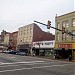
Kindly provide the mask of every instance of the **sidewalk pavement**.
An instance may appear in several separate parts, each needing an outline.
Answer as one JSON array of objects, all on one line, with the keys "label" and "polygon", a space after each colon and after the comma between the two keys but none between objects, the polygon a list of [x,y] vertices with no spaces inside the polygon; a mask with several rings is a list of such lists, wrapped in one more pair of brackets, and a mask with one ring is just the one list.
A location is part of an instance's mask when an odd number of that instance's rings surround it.
[{"label": "sidewalk pavement", "polygon": [[69,59],[56,59],[44,56],[33,56],[36,57],[46,59],[56,60],[69,62],[75,62],[75,60],[69,61]]}]

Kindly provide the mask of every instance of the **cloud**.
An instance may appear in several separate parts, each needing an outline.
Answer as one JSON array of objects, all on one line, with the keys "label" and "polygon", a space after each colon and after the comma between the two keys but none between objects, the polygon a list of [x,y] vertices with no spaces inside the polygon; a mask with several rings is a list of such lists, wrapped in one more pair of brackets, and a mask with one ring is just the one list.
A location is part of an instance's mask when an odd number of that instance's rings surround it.
[{"label": "cloud", "polygon": [[[47,20],[51,20],[52,22],[52,26],[55,26],[55,21],[54,23],[55,17],[56,14],[60,15],[70,12],[74,10],[74,0],[55,0],[57,1],[53,0],[0,0],[0,27],[1,25],[0,30],[6,29],[5,30],[13,31],[16,30],[21,26],[26,25],[31,23],[35,20],[37,20],[44,23],[47,23]],[[40,27],[45,30],[46,30],[46,27],[40,25]],[[53,31],[54,34],[54,30],[50,30]]]}]

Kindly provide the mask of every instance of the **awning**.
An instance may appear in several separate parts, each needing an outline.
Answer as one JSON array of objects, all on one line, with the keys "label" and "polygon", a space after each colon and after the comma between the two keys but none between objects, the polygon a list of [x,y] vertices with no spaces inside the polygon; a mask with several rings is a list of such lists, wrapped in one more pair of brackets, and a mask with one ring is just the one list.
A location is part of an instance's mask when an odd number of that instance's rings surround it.
[{"label": "awning", "polygon": [[56,49],[52,49],[55,50],[62,50],[62,48],[54,48]]}]

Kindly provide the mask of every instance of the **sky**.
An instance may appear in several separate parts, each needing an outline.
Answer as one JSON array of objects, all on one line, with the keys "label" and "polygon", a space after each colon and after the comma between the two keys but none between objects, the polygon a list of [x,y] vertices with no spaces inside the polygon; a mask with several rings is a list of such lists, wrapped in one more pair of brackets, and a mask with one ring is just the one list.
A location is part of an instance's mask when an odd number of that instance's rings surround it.
[{"label": "sky", "polygon": [[[57,13],[57,17],[58,16],[71,12],[75,10],[74,6],[75,7],[74,3],[75,5],[75,0],[0,0],[0,33],[3,29],[4,30],[8,32],[13,32],[18,30],[18,28],[29,24],[34,23],[34,20],[47,24],[47,21],[50,20],[51,22],[51,26],[55,27],[55,17]],[[51,28],[49,29],[46,28],[48,27],[38,24],[40,28],[44,31],[50,32],[54,34],[55,34],[55,30]]]}]

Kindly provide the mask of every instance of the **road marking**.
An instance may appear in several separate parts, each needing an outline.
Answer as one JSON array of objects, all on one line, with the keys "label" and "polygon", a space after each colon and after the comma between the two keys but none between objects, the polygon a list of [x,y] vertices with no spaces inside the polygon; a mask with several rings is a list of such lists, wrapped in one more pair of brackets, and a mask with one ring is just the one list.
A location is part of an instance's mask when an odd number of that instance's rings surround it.
[{"label": "road marking", "polygon": [[11,58],[16,58],[14,57],[8,57]]},{"label": "road marking", "polygon": [[0,62],[0,63],[4,63],[2,62]]},{"label": "road marking", "polygon": [[46,61],[29,61],[27,62],[19,62],[7,63],[0,63],[0,65],[5,65],[16,64],[21,64],[25,63],[23,64],[34,63],[41,63]]},{"label": "road marking", "polygon": [[65,64],[63,65],[58,65],[46,66],[36,67],[26,68],[16,69],[10,70],[6,70],[0,71],[0,73],[5,72],[10,72],[17,71],[26,70],[35,69],[42,68],[55,67],[59,67],[67,65],[71,65],[69,64]]},{"label": "road marking", "polygon": [[10,65],[10,67],[14,66],[18,66],[27,65],[35,65],[38,64],[36,65],[40,64],[38,65],[42,64],[40,65],[45,64],[55,63],[53,62],[48,62],[44,63],[29,63],[23,64],[25,63],[20,64],[8,65],[4,66],[0,66],[1,67],[9,67]]}]

